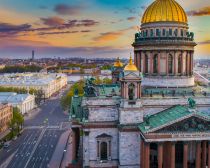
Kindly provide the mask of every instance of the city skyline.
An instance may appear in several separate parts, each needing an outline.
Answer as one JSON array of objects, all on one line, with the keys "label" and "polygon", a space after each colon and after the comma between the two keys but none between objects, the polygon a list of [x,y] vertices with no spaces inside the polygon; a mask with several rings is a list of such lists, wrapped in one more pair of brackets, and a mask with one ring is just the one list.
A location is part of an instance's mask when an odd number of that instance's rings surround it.
[{"label": "city skyline", "polygon": [[[131,45],[134,40],[134,35],[138,30],[141,18],[145,9],[154,0],[139,0],[121,1],[117,0],[113,1],[107,0],[93,0],[86,2],[79,0],[75,0],[70,2],[54,0],[39,1],[30,1],[20,0],[16,4],[14,0],[1,0],[0,15],[0,35],[1,39],[0,54],[0,58],[27,58],[31,57],[31,51],[35,50],[35,58],[46,57],[54,57],[54,56],[63,58],[74,57],[97,57],[101,58],[108,57],[128,57],[130,52],[133,50]],[[210,58],[210,35],[208,32],[208,28],[210,25],[210,7],[207,0],[202,1],[202,3],[198,0],[192,2],[180,0],[176,0],[184,9],[188,15],[188,23],[191,31],[195,33],[195,40],[198,44],[195,50],[195,58]]]}]

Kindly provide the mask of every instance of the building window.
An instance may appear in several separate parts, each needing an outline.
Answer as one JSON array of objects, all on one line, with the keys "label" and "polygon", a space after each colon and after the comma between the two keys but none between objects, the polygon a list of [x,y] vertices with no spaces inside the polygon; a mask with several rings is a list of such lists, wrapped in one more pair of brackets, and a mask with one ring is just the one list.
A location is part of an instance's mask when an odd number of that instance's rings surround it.
[{"label": "building window", "polygon": [[181,29],[181,37],[183,37],[184,33],[183,34],[183,29]]},{"label": "building window", "polygon": [[145,55],[145,65],[144,63],[145,69],[145,73],[148,73],[148,67],[149,59],[147,55]]},{"label": "building window", "polygon": [[150,36],[153,37],[153,29],[150,29]]},{"label": "building window", "polygon": [[153,59],[153,73],[158,73],[158,55],[155,55]]},{"label": "building window", "polygon": [[182,55],[179,55],[178,60],[178,73],[181,73],[182,60]]},{"label": "building window", "polygon": [[134,84],[130,84],[128,87],[128,94],[129,100],[134,100],[135,94],[135,85]]},{"label": "building window", "polygon": [[169,29],[169,36],[172,36],[172,29]]},{"label": "building window", "polygon": [[111,140],[112,136],[108,135],[104,133],[96,137],[97,141],[97,160],[100,161],[106,161],[111,160]]},{"label": "building window", "polygon": [[178,29],[175,29],[174,34],[177,38],[178,35]]},{"label": "building window", "polygon": [[146,37],[148,37],[148,30],[146,30]]},{"label": "building window", "polygon": [[100,160],[104,161],[102,160],[108,160],[108,147],[107,142],[102,142],[100,145]]},{"label": "building window", "polygon": [[156,36],[159,36],[159,29],[156,29]]},{"label": "building window", "polygon": [[168,57],[168,73],[171,74],[173,73],[173,56],[170,54]]},{"label": "building window", "polygon": [[162,34],[164,37],[166,35],[166,31],[167,30],[163,29]]}]

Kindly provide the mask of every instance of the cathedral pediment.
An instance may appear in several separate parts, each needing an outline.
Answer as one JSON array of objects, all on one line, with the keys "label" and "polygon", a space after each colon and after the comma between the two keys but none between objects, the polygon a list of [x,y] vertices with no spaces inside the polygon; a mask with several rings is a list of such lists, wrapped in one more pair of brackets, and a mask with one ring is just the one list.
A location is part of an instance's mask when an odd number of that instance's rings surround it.
[{"label": "cathedral pediment", "polygon": [[184,132],[188,133],[205,132],[209,132],[210,130],[210,121],[203,119],[202,118],[195,115],[195,116],[190,117],[181,121],[171,124],[168,125],[158,130],[154,131],[156,133],[175,133],[180,132],[184,133]]},{"label": "cathedral pediment", "polygon": [[151,133],[171,133],[184,132],[188,133],[193,132],[210,132],[210,116],[205,113],[200,112],[195,110],[192,110],[187,107],[179,105],[177,105],[156,114],[149,116],[144,117],[144,122],[139,125],[139,128],[141,132],[146,134]]},{"label": "cathedral pediment", "polygon": [[131,72],[133,71],[125,73],[124,78],[140,78],[139,72]]}]

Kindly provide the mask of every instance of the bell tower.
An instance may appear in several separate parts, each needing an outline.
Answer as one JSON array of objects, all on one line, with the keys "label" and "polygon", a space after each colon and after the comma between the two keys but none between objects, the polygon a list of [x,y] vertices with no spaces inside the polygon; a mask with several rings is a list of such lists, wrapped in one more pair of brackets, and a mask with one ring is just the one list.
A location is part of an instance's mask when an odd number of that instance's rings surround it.
[{"label": "bell tower", "polygon": [[141,86],[142,76],[141,74],[134,63],[133,62],[132,58],[131,56],[128,63],[125,67],[123,71],[120,76],[121,76],[120,80],[121,90],[121,101],[119,113],[120,117],[120,123],[123,124],[139,123],[143,121],[143,113],[142,109],[143,109],[141,101]]},{"label": "bell tower", "polygon": [[135,105],[137,101],[141,98],[141,78],[142,80],[141,74],[137,68],[133,63],[132,57],[130,56],[129,62],[125,67],[121,76],[122,76],[120,80],[121,88],[121,96],[123,100],[127,102],[128,105]]},{"label": "bell tower", "polygon": [[118,83],[119,82],[120,74],[123,70],[123,63],[121,62],[119,57],[118,57],[115,62],[113,67],[112,68],[112,83]]}]

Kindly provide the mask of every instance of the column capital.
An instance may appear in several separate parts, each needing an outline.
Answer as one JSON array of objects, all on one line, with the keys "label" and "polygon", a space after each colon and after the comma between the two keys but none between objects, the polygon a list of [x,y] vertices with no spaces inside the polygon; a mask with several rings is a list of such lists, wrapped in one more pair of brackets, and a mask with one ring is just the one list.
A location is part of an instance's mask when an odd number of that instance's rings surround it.
[{"label": "column capital", "polygon": [[201,143],[201,140],[197,140],[196,143],[197,144]]},{"label": "column capital", "polygon": [[188,145],[190,143],[187,141],[183,141],[184,146],[185,145]]},{"label": "column capital", "polygon": [[157,145],[163,145],[165,143],[163,142],[157,142]]}]

